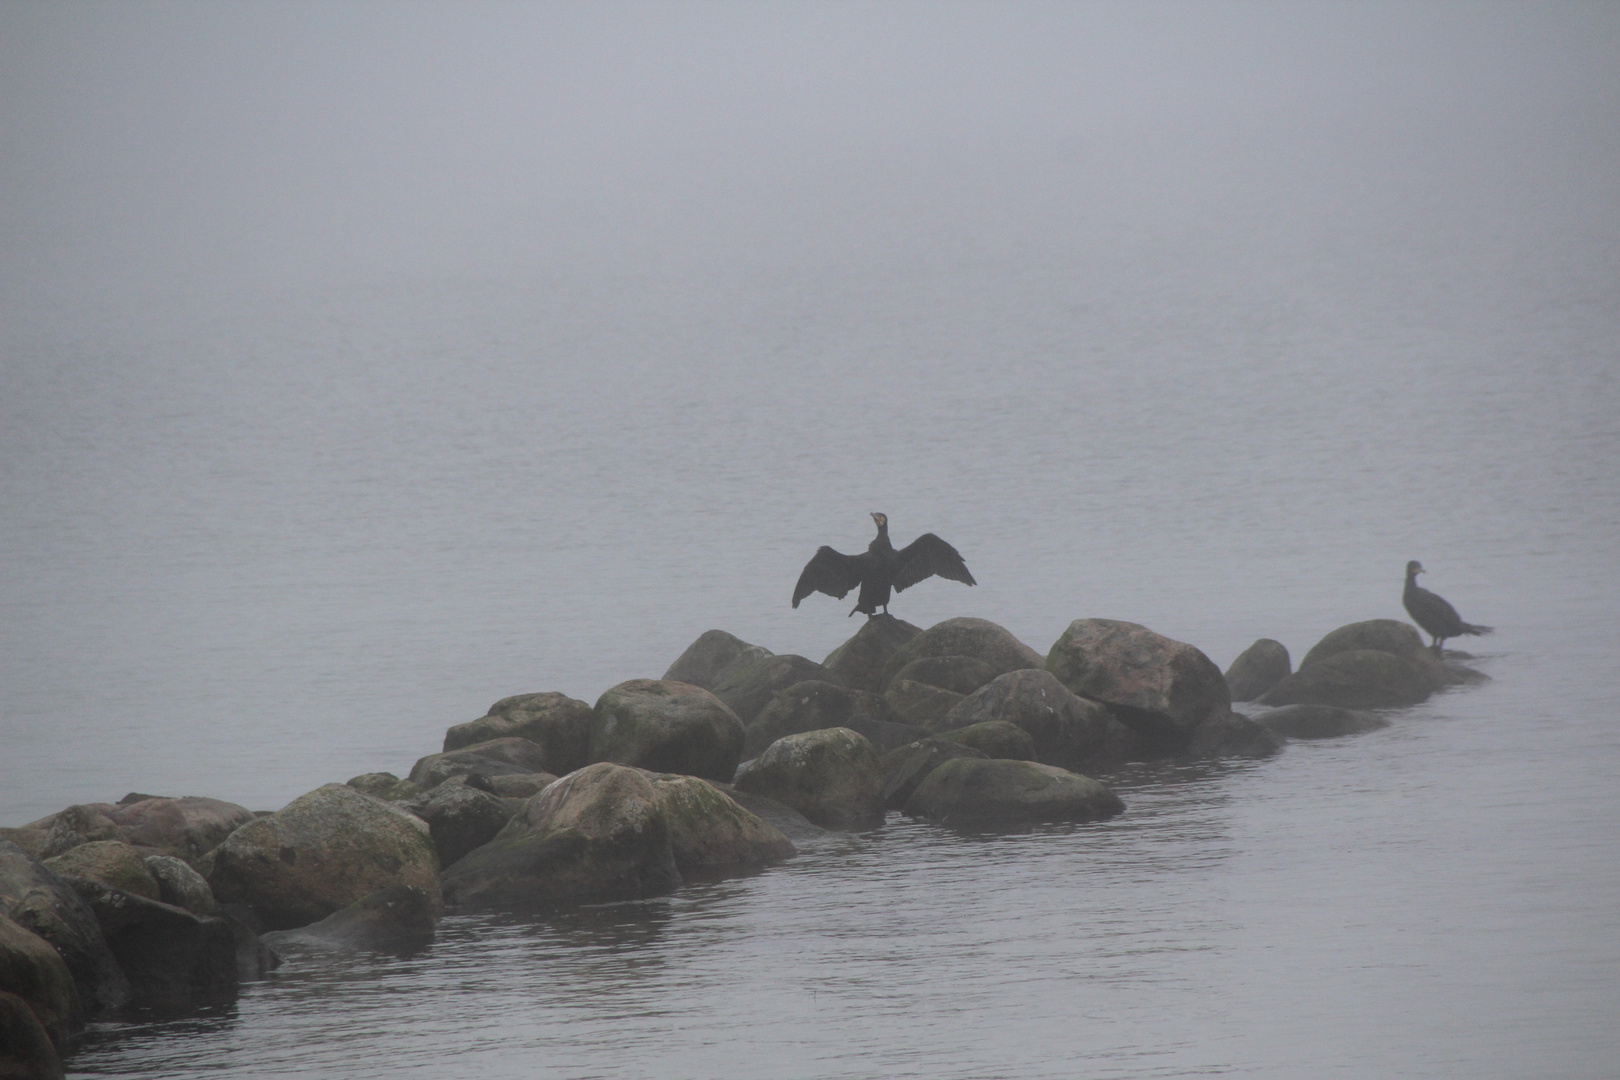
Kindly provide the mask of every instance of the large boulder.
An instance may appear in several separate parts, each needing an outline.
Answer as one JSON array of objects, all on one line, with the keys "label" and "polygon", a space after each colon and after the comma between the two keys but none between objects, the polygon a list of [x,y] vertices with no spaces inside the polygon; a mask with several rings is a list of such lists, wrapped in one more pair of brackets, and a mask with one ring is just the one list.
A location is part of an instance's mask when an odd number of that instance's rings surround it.
[{"label": "large boulder", "polygon": [[760,646],[750,644],[722,630],[710,629],[694,641],[670,667],[663,676],[663,680],[687,683],[712,691],[731,675],[757,661],[774,655],[771,651]]},{"label": "large boulder", "polygon": [[900,810],[928,774],[944,762],[959,757],[988,758],[983,752],[954,741],[935,737],[929,737],[887,752],[881,759],[884,781],[882,795],[885,808]]},{"label": "large boulder", "polygon": [[66,1049],[72,1033],[82,1027],[84,1019],[73,978],[63,959],[48,942],[5,916],[0,915],[0,988],[21,998],[27,1005],[60,1054]]},{"label": "large boulder", "polygon": [[540,744],[518,737],[502,737],[451,751],[424,756],[412,768],[409,779],[426,791],[453,777],[474,774],[488,776],[531,773],[551,770],[544,768],[548,753]]},{"label": "large boulder", "polygon": [[873,694],[818,680],[809,680],[789,687],[777,693],[752,722],[746,726],[743,757],[755,757],[778,738],[807,731],[844,726],[868,735],[882,731],[881,725],[896,725],[894,713],[883,699]]},{"label": "large boulder", "polygon": [[945,717],[963,701],[965,695],[927,683],[904,679],[894,679],[885,689],[883,698],[899,722],[931,732],[942,729]]},{"label": "large boulder", "polygon": [[38,823],[47,829],[39,858],[54,857],[82,844],[98,841],[125,841],[125,836],[112,817],[120,808],[110,804],[75,804]]},{"label": "large boulder", "polygon": [[500,775],[489,778],[493,793],[505,799],[520,799],[525,801],[541,791],[560,777],[550,773],[541,772],[537,773]]},{"label": "large boulder", "polygon": [[1295,739],[1311,739],[1332,738],[1361,733],[1389,726],[1389,720],[1377,714],[1325,705],[1298,704],[1285,706],[1270,710],[1257,718],[1259,722],[1277,736]]},{"label": "large boulder", "polygon": [[1036,762],[960,757],[942,763],[928,774],[906,802],[904,813],[953,826],[994,827],[1041,822],[1090,821],[1108,818],[1123,812],[1124,804],[1108,786],[1085,776]]},{"label": "large boulder", "polygon": [[1299,665],[1301,669],[1341,653],[1362,650],[1387,652],[1413,661],[1431,672],[1437,680],[1436,685],[1443,685],[1442,664],[1424,644],[1418,632],[1408,623],[1389,619],[1373,619],[1341,626],[1328,633],[1307,652]]},{"label": "large boulder", "polygon": [[940,733],[940,738],[970,747],[991,758],[1034,761],[1035,757],[1034,743],[1030,735],[1020,727],[1004,720],[991,720]]},{"label": "large boulder", "polygon": [[882,798],[883,774],[878,754],[866,738],[847,728],[833,728],[787,736],[776,741],[737,774],[735,788],[760,794],[794,808],[814,823],[825,828],[848,831],[863,830],[882,825],[884,814]]},{"label": "large boulder", "polygon": [[152,900],[162,900],[162,888],[147,866],[141,852],[123,841],[95,841],[74,847],[63,854],[45,860],[43,864],[60,877],[82,877],[102,882],[112,887]]},{"label": "large boulder", "polygon": [[61,1058],[48,1033],[25,999],[0,989],[0,1078],[7,1080],[60,1080],[64,1075]]},{"label": "large boulder", "polygon": [[1184,750],[1192,735],[1205,720],[1230,711],[1230,694],[1220,669],[1199,649],[1156,633],[1139,624],[1107,619],[1074,620],[1052,646],[1044,667],[1075,694],[1106,704],[1121,722],[1132,729],[1150,752],[1175,753]]},{"label": "large boulder", "polygon": [[714,687],[713,694],[735,713],[744,725],[751,723],[778,692],[805,681],[822,681],[838,684],[841,680],[821,665],[795,653],[769,656],[731,670]]},{"label": "large boulder", "polygon": [[167,904],[184,908],[198,915],[212,914],[217,906],[206,879],[189,864],[178,857],[163,855],[148,855],[143,860],[147,869],[159,886],[159,900]]},{"label": "large boulder", "polygon": [[411,885],[395,884],[375,892],[317,922],[294,930],[272,931],[263,935],[264,942],[277,951],[301,948],[328,950],[406,953],[424,948],[434,940],[438,905],[425,891]]},{"label": "large boulder", "polygon": [[996,677],[998,673],[989,663],[976,657],[960,655],[921,656],[897,670],[890,683],[906,680],[924,683],[965,696],[972,693]]},{"label": "large boulder", "polygon": [[474,849],[492,840],[513,816],[500,796],[465,784],[445,783],[398,805],[428,824],[440,866],[447,867]]},{"label": "large boulder", "polygon": [[15,845],[0,841],[0,913],[47,941],[66,962],[84,1009],[91,1015],[120,1008],[130,1002],[131,992],[127,978],[116,963],[94,914],[73,889],[45,865]]},{"label": "large boulder", "polygon": [[1273,639],[1263,638],[1256,641],[1235,659],[1224,675],[1233,701],[1239,702],[1254,701],[1292,672],[1290,656],[1285,646]]},{"label": "large boulder", "polygon": [[179,798],[157,797],[141,798],[109,815],[129,844],[155,849],[192,863],[214,848],[240,826],[254,819],[254,814],[243,806],[212,798],[188,796]]},{"label": "large boulder", "polygon": [[1275,706],[1298,704],[1327,705],[1350,709],[1388,708],[1415,705],[1427,699],[1435,688],[1433,674],[1424,664],[1390,652],[1371,649],[1356,649],[1336,653],[1303,665],[1295,673],[1280,682],[1259,699],[1260,704]]},{"label": "large boulder", "polygon": [[437,902],[439,896],[438,861],[427,825],[409,813],[335,782],[302,795],[280,810],[241,827],[214,851],[209,883],[217,900],[223,903],[240,902],[250,905],[267,929],[291,929],[314,922],[388,885],[403,883],[421,888]]},{"label": "large boulder", "polygon": [[183,908],[140,897],[86,878],[66,878],[95,914],[111,950],[129,980],[137,1006],[176,1007],[228,1000],[235,997],[239,981],[235,935],[223,918],[199,916]]},{"label": "large boulder", "polygon": [[448,752],[504,738],[515,737],[526,739],[542,747],[541,763],[535,770],[561,775],[583,766],[588,760],[589,735],[592,710],[590,704],[557,692],[523,694],[504,698],[492,705],[485,717],[452,727],[445,734],[443,750]]},{"label": "large boulder", "polygon": [[374,772],[356,776],[349,779],[346,784],[366,794],[384,801],[401,801],[411,799],[422,793],[423,789],[421,785],[407,779],[402,779],[389,772]]},{"label": "large boulder", "polygon": [[680,881],[673,854],[667,817],[660,811],[658,791],[642,770],[602,761],[565,776],[528,801],[524,811],[513,818],[494,840],[468,854],[447,870],[444,879],[445,900],[456,907],[526,907],[645,898],[671,892]]},{"label": "large boulder", "polygon": [[1131,757],[1136,743],[1132,733],[1103,705],[1075,695],[1047,670],[1019,670],[1000,675],[953,707],[941,723],[947,729],[1000,720],[1018,725],[1033,739],[1035,761],[1082,773],[1113,768]]},{"label": "large boulder", "polygon": [[732,777],[741,758],[745,736],[743,724],[736,714],[713,694],[697,686],[679,682],[643,679],[626,681],[606,691],[597,702],[592,717],[589,756],[593,762],[611,762],[657,772],[676,773],[726,781]]},{"label": "large boulder", "polygon": [[668,823],[671,848],[679,872],[686,878],[699,878],[764,867],[792,857],[797,852],[790,840],[780,831],[746,809],[711,782],[690,776],[664,774],[651,776],[658,804]]},{"label": "large boulder", "polygon": [[883,691],[882,668],[895,651],[922,632],[920,628],[886,613],[871,615],[856,634],[830,653],[823,661],[823,666],[831,671],[849,687],[878,695]]},{"label": "large boulder", "polygon": [[1043,658],[998,624],[978,618],[959,617],[942,621],[916,635],[902,645],[886,660],[880,677],[885,689],[898,677],[900,671],[913,661],[927,657],[962,656],[975,658],[988,664],[993,676],[1016,670],[1043,667]]}]

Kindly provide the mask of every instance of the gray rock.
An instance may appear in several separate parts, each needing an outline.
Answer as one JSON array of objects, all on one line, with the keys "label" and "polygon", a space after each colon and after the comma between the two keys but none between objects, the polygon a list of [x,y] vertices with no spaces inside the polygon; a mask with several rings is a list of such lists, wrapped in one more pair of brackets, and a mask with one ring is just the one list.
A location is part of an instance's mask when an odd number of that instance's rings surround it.
[{"label": "gray rock", "polygon": [[777,693],[752,722],[746,726],[743,757],[755,757],[777,739],[787,735],[840,726],[855,728],[860,723],[895,723],[894,713],[884,700],[873,694],[818,680],[811,680],[795,684]]},{"label": "gray rock", "polygon": [[182,907],[198,915],[209,915],[215,910],[216,903],[206,880],[187,863],[178,857],[162,855],[148,855],[143,860],[149,872],[159,885],[159,900],[170,905]]},{"label": "gray rock", "polygon": [[9,842],[33,858],[40,859],[45,857],[45,843],[49,830],[24,827],[13,828],[7,827],[0,827],[0,842]]},{"label": "gray rock", "polygon": [[611,762],[657,772],[691,775],[722,781],[730,780],[740,760],[745,736],[743,724],[733,711],[707,690],[682,682],[651,680],[629,680],[606,691],[598,701],[592,716],[590,754],[592,762]]},{"label": "gray rock", "polygon": [[126,842],[126,837],[109,815],[119,808],[109,804],[77,804],[68,807],[48,820],[46,835],[40,858],[53,858],[83,844],[96,841],[113,841]]},{"label": "gray rock", "polygon": [[1259,698],[1261,704],[1276,706],[1295,704],[1331,705],[1349,709],[1401,707],[1417,704],[1427,699],[1435,689],[1433,675],[1427,667],[1406,657],[1379,650],[1358,649],[1331,654],[1324,659],[1314,659]]},{"label": "gray rock", "polygon": [[1285,646],[1275,640],[1263,638],[1256,641],[1235,659],[1224,675],[1233,701],[1254,701],[1292,672],[1290,656]]},{"label": "gray rock", "polygon": [[142,853],[130,845],[120,841],[94,841],[73,847],[61,855],[44,860],[44,865],[60,877],[78,877],[89,878],[133,894],[154,900],[162,899],[161,886],[148,868]]},{"label": "gray rock", "polygon": [[844,727],[784,736],[738,772],[734,785],[739,790],[760,794],[796,809],[815,824],[831,829],[855,832],[883,824],[883,771],[876,751],[864,737]]},{"label": "gray rock", "polygon": [[253,812],[239,805],[207,797],[189,796],[181,798],[140,797],[133,803],[121,806],[110,816],[130,844],[160,851],[192,863],[219,844],[234,831],[254,818]]},{"label": "gray rock", "polygon": [[73,889],[41,862],[13,844],[0,841],[0,913],[47,941],[66,962],[85,1011],[92,1015],[121,1008],[132,999],[128,981],[114,959],[94,914]]},{"label": "gray rock", "polygon": [[4,916],[0,916],[0,988],[22,999],[60,1054],[66,1049],[71,1035],[83,1026],[84,1020],[73,978],[63,959],[48,942]]},{"label": "gray rock", "polygon": [[590,704],[556,692],[522,694],[504,698],[492,705],[485,717],[450,728],[446,733],[443,749],[448,752],[503,738],[520,737],[542,747],[541,763],[535,770],[561,775],[587,764],[591,708]]},{"label": "gray rock", "polygon": [[710,877],[720,874],[760,868],[794,857],[796,850],[785,834],[742,806],[713,782],[693,777],[664,774],[651,776],[659,807],[668,824],[672,852],[679,872],[687,878]]},{"label": "gray rock", "polygon": [[68,882],[96,915],[112,953],[129,980],[137,1006],[174,1008],[234,999],[239,982],[235,938],[226,921],[216,917],[200,917],[186,909],[137,896],[86,878],[67,878]]},{"label": "gray rock", "polygon": [[407,953],[419,950],[432,943],[436,933],[437,907],[432,897],[418,887],[396,884],[379,890],[317,922],[294,930],[272,931],[263,935],[264,943],[279,952],[302,949]]},{"label": "gray rock", "polygon": [[962,757],[946,761],[931,771],[906,802],[904,813],[949,825],[965,827],[999,827],[1041,822],[1082,822],[1106,819],[1123,812],[1125,806],[1110,788],[1090,778],[1036,762]]},{"label": "gray rock", "polygon": [[552,770],[546,768],[547,753],[540,744],[518,737],[503,737],[455,750],[424,756],[412,768],[409,779],[426,791],[454,776],[477,773],[487,777],[499,775],[528,774]]},{"label": "gray rock", "polygon": [[890,683],[883,697],[899,721],[932,732],[940,728],[946,716],[964,699],[964,695],[929,684],[905,679],[896,679]]},{"label": "gray rock", "polygon": [[928,774],[945,761],[960,757],[988,758],[983,752],[960,743],[940,738],[929,737],[884,753],[882,760],[884,783],[882,794],[885,807],[892,809],[901,809]]},{"label": "gray rock", "polygon": [[983,619],[960,617],[943,621],[914,636],[892,654],[885,663],[880,677],[886,690],[908,663],[927,657],[950,656],[973,657],[988,664],[993,676],[1016,670],[1043,667],[1043,658],[1001,626]]},{"label": "gray rock", "polygon": [[64,1075],[60,1056],[49,1035],[25,1000],[15,994],[0,990],[0,1076],[9,1080],[60,1080]]},{"label": "gray rock", "polygon": [[998,673],[989,663],[975,657],[959,655],[923,656],[908,663],[892,676],[891,683],[907,680],[924,683],[965,696],[974,692],[995,678]]},{"label": "gray rock", "polygon": [[[1380,651],[1403,657],[1438,675],[1439,663],[1413,627],[1404,622],[1388,619],[1373,619],[1341,626],[1327,634],[1307,652],[1299,665],[1301,669],[1340,653],[1363,650]],[[1434,685],[1444,685],[1442,679]]]},{"label": "gray rock", "polygon": [[838,684],[839,678],[822,666],[802,656],[786,654],[763,658],[731,671],[714,687],[713,694],[735,713],[744,725],[752,723],[777,693],[799,683],[812,680]]},{"label": "gray rock", "polygon": [[998,719],[1020,726],[1033,739],[1035,760],[1081,774],[1115,767],[1134,756],[1136,741],[1132,733],[1103,705],[1075,695],[1049,672],[1037,669],[1013,671],[999,676],[954,706],[940,724],[947,730]]},{"label": "gray rock", "polygon": [[1209,717],[1193,733],[1186,750],[1186,756],[1196,759],[1241,758],[1262,758],[1275,753],[1282,747],[1277,737],[1264,726],[1245,716],[1229,711]]},{"label": "gray rock", "polygon": [[1273,709],[1258,717],[1258,722],[1278,736],[1297,739],[1331,738],[1362,733],[1389,726],[1389,721],[1384,717],[1371,713],[1323,705],[1301,705],[1285,706]]},{"label": "gray rock", "polygon": [[355,776],[346,781],[346,785],[382,801],[389,802],[408,800],[422,793],[423,789],[421,785],[407,779],[402,779],[389,772],[374,772]]},{"label": "gray rock", "polygon": [[880,695],[883,689],[882,668],[895,651],[922,632],[920,628],[885,613],[870,616],[857,633],[829,654],[823,661],[823,666],[834,673],[849,688]]},{"label": "gray rock", "polygon": [[990,758],[1033,761],[1036,757],[1033,739],[1024,729],[1007,721],[991,720],[940,733],[940,738],[958,743],[979,751]]},{"label": "gray rock", "polygon": [[663,680],[682,682],[712,691],[731,675],[757,661],[774,655],[770,650],[745,642],[722,630],[712,629],[699,636],[663,675]]},{"label": "gray rock", "polygon": [[441,866],[447,867],[474,849],[492,840],[513,816],[500,796],[463,784],[445,783],[398,805],[427,823]]},{"label": "gray rock", "polygon": [[546,771],[537,773],[501,775],[489,778],[495,794],[505,799],[517,799],[526,800],[539,792],[559,777]]},{"label": "gray rock", "polygon": [[737,789],[731,785],[710,782],[745,809],[776,829],[791,841],[798,843],[810,843],[839,835],[815,824],[798,811],[769,797]]}]

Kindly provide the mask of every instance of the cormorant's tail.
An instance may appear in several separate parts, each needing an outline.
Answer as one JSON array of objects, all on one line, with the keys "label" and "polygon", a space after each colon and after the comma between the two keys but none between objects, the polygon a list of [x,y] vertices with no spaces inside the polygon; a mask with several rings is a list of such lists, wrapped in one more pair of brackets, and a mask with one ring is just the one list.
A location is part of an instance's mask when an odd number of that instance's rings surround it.
[{"label": "cormorant's tail", "polygon": [[1462,634],[1469,635],[1487,635],[1493,633],[1494,628],[1490,626],[1467,624],[1462,624]]}]

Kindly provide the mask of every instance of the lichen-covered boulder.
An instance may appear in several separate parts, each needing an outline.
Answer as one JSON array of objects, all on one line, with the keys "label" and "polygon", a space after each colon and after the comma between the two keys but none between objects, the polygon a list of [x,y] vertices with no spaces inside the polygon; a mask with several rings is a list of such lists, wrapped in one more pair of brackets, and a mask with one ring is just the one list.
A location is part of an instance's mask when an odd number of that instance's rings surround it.
[{"label": "lichen-covered boulder", "polygon": [[66,1049],[68,1037],[83,1025],[84,1019],[74,981],[63,959],[49,943],[5,916],[0,916],[0,988],[16,995],[24,1000],[52,1041],[59,1053]]},{"label": "lichen-covered boulder", "polygon": [[588,760],[589,733],[592,709],[589,703],[556,692],[522,694],[503,698],[490,707],[486,716],[451,728],[445,734],[443,750],[448,752],[508,737],[523,738],[542,747],[541,763],[535,770],[561,775],[583,766]]},{"label": "lichen-covered boulder", "polygon": [[781,654],[759,659],[731,671],[714,687],[713,694],[735,713],[744,725],[752,722],[778,692],[805,681],[821,681],[837,684],[841,680],[823,666],[797,654]]},{"label": "lichen-covered boulder", "polygon": [[982,752],[986,757],[1018,760],[1035,760],[1035,748],[1031,736],[1019,726],[1003,720],[991,720],[940,733],[940,738],[956,742]]},{"label": "lichen-covered boulder", "polygon": [[214,912],[216,903],[205,878],[187,863],[178,857],[163,855],[148,855],[143,860],[147,869],[159,885],[160,895],[156,898],[164,903],[184,908],[198,915],[207,915]]},{"label": "lichen-covered boulder", "polygon": [[906,679],[894,679],[886,688],[883,698],[899,722],[911,725],[933,733],[941,729],[945,718],[964,698],[963,694],[929,684]]},{"label": "lichen-covered boulder", "polygon": [[214,851],[209,883],[220,903],[248,903],[267,929],[291,929],[314,922],[388,885],[400,883],[418,886],[437,901],[439,895],[438,860],[427,825],[405,811],[335,782],[302,795],[280,810],[242,826]]},{"label": "lichen-covered boulder", "polygon": [[253,813],[243,806],[216,799],[197,796],[177,797],[143,797],[109,815],[129,844],[158,850],[191,862],[214,848],[240,826],[254,819]]},{"label": "lichen-covered boulder", "polygon": [[1390,652],[1371,649],[1354,649],[1334,653],[1322,659],[1314,659],[1280,682],[1259,699],[1260,704],[1276,706],[1299,704],[1329,705],[1350,709],[1404,707],[1424,702],[1435,689],[1434,676],[1424,664]]},{"label": "lichen-covered boulder", "polygon": [[114,956],[130,981],[136,1005],[155,1007],[177,1007],[229,1000],[235,997],[239,982],[235,936],[223,918],[197,915],[183,908],[134,895],[87,878],[66,878],[95,914]]},{"label": "lichen-covered boulder", "polygon": [[61,1080],[64,1076],[61,1058],[48,1033],[26,1001],[15,994],[0,990],[0,1077],[17,1080]]},{"label": "lichen-covered boulder", "polygon": [[162,900],[161,886],[148,868],[142,853],[126,843],[108,840],[92,842],[76,846],[63,854],[44,860],[44,865],[59,876],[89,878],[133,894],[153,900]]},{"label": "lichen-covered boulder", "polygon": [[441,867],[447,867],[474,849],[492,840],[513,816],[500,796],[465,784],[444,783],[412,799],[401,802],[399,806],[427,823]]},{"label": "lichen-covered boulder", "polygon": [[893,711],[884,700],[873,694],[818,680],[811,680],[795,684],[777,693],[752,722],[745,726],[744,758],[755,757],[778,738],[807,731],[843,726],[858,730],[864,725],[895,722]]},{"label": "lichen-covered boulder", "polygon": [[663,680],[687,683],[712,691],[731,675],[757,661],[775,655],[768,649],[750,644],[722,630],[710,629],[694,641],[670,667],[663,676]]},{"label": "lichen-covered boulder", "polygon": [[673,856],[668,823],[652,781],[639,769],[607,762],[589,765],[558,780],[532,799],[490,843],[469,853],[445,872],[444,889],[447,902],[457,907],[535,907],[644,898],[671,892],[681,880]]},{"label": "lichen-covered boulder", "polygon": [[1363,733],[1389,726],[1389,720],[1377,714],[1331,706],[1299,704],[1279,707],[1263,714],[1256,719],[1277,736],[1296,739],[1312,739],[1331,738]]},{"label": "lichen-covered boulder", "polygon": [[1112,790],[1096,780],[1037,762],[961,757],[944,762],[929,773],[908,800],[903,811],[909,816],[922,817],[947,825],[970,827],[993,827],[1042,822],[1081,822],[1105,819],[1123,812],[1124,804]]},{"label": "lichen-covered boulder", "polygon": [[866,739],[848,728],[834,728],[788,736],[776,741],[738,773],[734,786],[739,790],[757,793],[792,807],[814,823],[825,828],[848,831],[864,830],[882,825],[884,814],[882,799],[883,771],[876,751]]},{"label": "lichen-covered boulder", "polygon": [[0,841],[0,913],[47,941],[65,961],[74,981],[83,1008],[91,1015],[120,1008],[131,1000],[129,983],[114,959],[94,915],[75,890],[41,862],[16,845]]},{"label": "lichen-covered boulder", "polygon": [[1263,758],[1276,753],[1281,747],[1281,742],[1269,729],[1246,716],[1229,710],[1207,718],[1193,733],[1186,747],[1185,756],[1195,759],[1242,758]]},{"label": "lichen-covered boulder", "polygon": [[959,757],[988,758],[983,752],[960,743],[937,737],[929,737],[884,753],[881,762],[884,778],[882,794],[884,804],[887,809],[901,809],[927,775],[944,762]]},{"label": "lichen-covered boulder", "polygon": [[119,808],[110,804],[74,804],[37,824],[44,824],[47,830],[40,858],[50,858],[60,855],[74,847],[94,841],[126,841],[124,834],[111,817]]},{"label": "lichen-covered boulder", "polygon": [[1034,760],[1079,773],[1112,768],[1134,756],[1135,737],[1105,706],[1076,695],[1044,669],[1025,669],[1002,674],[957,704],[940,723],[947,730],[994,720],[1006,721],[1026,730],[1034,743]]},{"label": "lichen-covered boulder", "polygon": [[786,835],[743,807],[712,783],[693,776],[650,775],[660,808],[668,823],[672,852],[679,872],[686,878],[699,878],[764,867],[792,857],[797,851]]},{"label": "lichen-covered boulder", "polygon": [[489,776],[552,771],[545,768],[548,753],[538,744],[520,737],[504,737],[450,751],[424,756],[412,768],[409,779],[426,791],[452,777],[471,774]]},{"label": "lichen-covered boulder", "polygon": [[262,935],[263,941],[277,951],[305,949],[407,953],[419,950],[432,943],[436,934],[437,907],[432,897],[416,886],[396,884],[377,891],[317,922],[294,930],[272,931]]},{"label": "lichen-covered boulder", "polygon": [[1044,667],[1075,694],[1103,703],[1152,750],[1167,753],[1181,752],[1197,727],[1207,719],[1230,711],[1230,694],[1220,669],[1199,649],[1156,633],[1139,624],[1107,619],[1085,619],[1072,622],[1051,648]]},{"label": "lichen-covered boulder", "polygon": [[1241,702],[1254,701],[1292,672],[1290,656],[1285,646],[1272,639],[1263,638],[1256,641],[1235,659],[1224,675],[1233,701]]},{"label": "lichen-covered boulder", "polygon": [[883,689],[882,668],[895,651],[922,632],[920,628],[886,613],[881,613],[869,617],[856,634],[829,653],[822,665],[851,688],[879,695]]},{"label": "lichen-covered boulder", "polygon": [[914,636],[892,654],[885,663],[881,676],[885,689],[897,679],[901,670],[909,663],[926,657],[959,656],[972,657],[987,663],[993,676],[1020,669],[1043,667],[1043,658],[1001,626],[987,620],[968,617],[959,617],[942,621]]},{"label": "lichen-covered boulder", "polygon": [[421,785],[407,779],[400,778],[389,772],[375,772],[354,776],[345,783],[363,793],[387,802],[407,800],[415,797],[424,791]]},{"label": "lichen-covered boulder", "polygon": [[731,779],[741,758],[745,735],[743,724],[736,714],[714,695],[702,688],[679,682],[640,679],[624,682],[606,691],[597,702],[592,718],[589,756],[593,762],[611,762],[657,772],[676,773],[723,781]]},{"label": "lichen-covered boulder", "polygon": [[545,772],[501,775],[489,778],[493,793],[505,799],[518,799],[527,800],[558,779],[557,775]]}]

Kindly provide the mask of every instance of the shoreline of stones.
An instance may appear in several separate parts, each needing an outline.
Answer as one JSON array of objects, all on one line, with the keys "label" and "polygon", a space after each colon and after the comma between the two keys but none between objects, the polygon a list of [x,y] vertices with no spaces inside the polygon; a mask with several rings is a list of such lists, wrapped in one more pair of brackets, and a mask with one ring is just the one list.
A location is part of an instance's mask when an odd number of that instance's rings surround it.
[{"label": "shoreline of stones", "polygon": [[[796,855],[796,842],[881,827],[889,810],[959,829],[1000,829],[1108,819],[1126,808],[1109,786],[1091,777],[1137,760],[1267,757],[1288,738],[1330,738],[1388,725],[1377,711],[1414,705],[1443,687],[1483,681],[1485,676],[1434,654],[1408,624],[1384,619],[1347,625],[1326,635],[1293,670],[1286,647],[1261,638],[1223,673],[1199,650],[1133,623],[1089,618],[1072,623],[1044,657],[986,619],[953,618],[925,630],[880,614],[821,662],[775,653],[716,629],[700,635],[660,679],[634,679],[607,690],[593,706],[554,691],[500,699],[483,718],[449,728],[441,751],[421,758],[405,779],[377,772],[322,786],[269,813],[206,797],[169,798],[132,793],[116,804],[79,804],[0,835],[0,1075],[62,1077],[61,1061],[87,1020],[131,1009],[185,1010],[235,997],[240,982],[263,977],[286,954],[314,948],[406,952],[426,947],[443,910],[529,910],[666,895],[683,882],[756,871]],[[1232,710],[1234,700],[1270,708],[1256,719]]]}]

